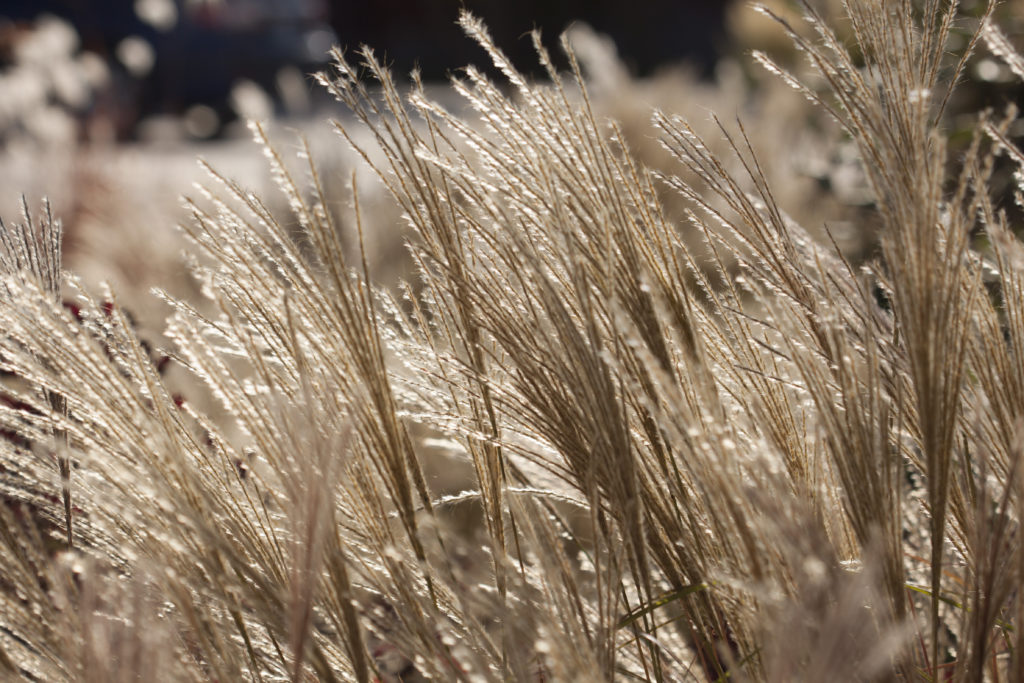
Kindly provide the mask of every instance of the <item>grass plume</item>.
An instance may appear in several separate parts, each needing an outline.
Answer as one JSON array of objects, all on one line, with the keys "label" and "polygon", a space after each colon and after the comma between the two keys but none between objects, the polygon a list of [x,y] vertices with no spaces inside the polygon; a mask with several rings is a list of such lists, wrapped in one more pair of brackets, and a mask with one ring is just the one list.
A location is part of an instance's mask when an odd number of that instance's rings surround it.
[{"label": "grass plume", "polygon": [[[168,359],[188,376],[185,391],[174,388],[113,291],[91,292],[61,267],[59,230],[53,217],[0,228],[0,367],[5,374],[0,421],[0,672],[33,680],[130,680],[152,656],[166,680],[911,680],[1000,681],[1022,675],[1024,549],[1020,541],[1024,380],[1024,252],[994,180],[999,164],[1024,164],[1010,134],[1017,112],[980,113],[966,147],[951,153],[947,111],[972,55],[983,43],[1018,75],[1021,58],[992,22],[993,5],[972,20],[954,2],[846,1],[847,39],[806,3],[803,27],[777,20],[807,60],[807,69],[787,71],[763,54],[755,58],[814,103],[856,149],[871,200],[857,228],[880,235],[875,253],[855,261],[821,225],[803,226],[790,217],[749,122],[715,120],[710,134],[682,116],[652,111],[652,121],[675,167],[656,171],[639,161],[621,124],[603,120],[568,36],[557,58],[532,36],[546,80],[532,82],[507,59],[475,17],[459,18],[506,82],[470,66],[450,82],[467,107],[455,112],[430,97],[416,74],[406,95],[373,51],[334,52],[335,68],[318,79],[350,112],[332,125],[373,170],[403,214],[414,277],[394,288],[375,283],[355,174],[349,184],[350,215],[339,222],[307,142],[294,160],[281,155],[261,125],[251,126],[288,208],[287,217],[211,167],[209,186],[188,202],[192,273],[208,300],[194,303],[166,295]],[[448,462],[465,468],[461,492],[441,491],[436,475]],[[968,38],[954,55],[950,36],[963,28]],[[685,221],[666,210],[666,195],[684,209]],[[197,393],[215,399],[216,410],[200,411]]]}]

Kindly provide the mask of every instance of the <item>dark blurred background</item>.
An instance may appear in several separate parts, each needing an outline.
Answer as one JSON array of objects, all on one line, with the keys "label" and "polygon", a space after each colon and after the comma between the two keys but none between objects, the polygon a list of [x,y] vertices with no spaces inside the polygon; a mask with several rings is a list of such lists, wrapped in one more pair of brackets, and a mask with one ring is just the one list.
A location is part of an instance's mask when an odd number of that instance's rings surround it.
[{"label": "dark blurred background", "polygon": [[612,37],[626,63],[636,75],[646,75],[663,63],[687,59],[708,65],[714,60],[720,37],[727,0],[518,0],[378,0],[374,2],[346,2],[342,0],[328,4],[331,23],[342,44],[356,45],[363,42],[385,51],[400,70],[407,70],[417,59],[428,77],[440,77],[444,71],[471,61],[479,62],[480,51],[472,42],[465,39],[454,22],[462,6],[484,19],[497,43],[525,70],[536,62],[528,33],[535,27],[542,29],[549,44],[574,20],[585,21],[598,31]]},{"label": "dark blurred background", "polygon": [[328,47],[337,43],[350,50],[367,43],[400,75],[418,66],[426,79],[438,79],[468,63],[486,64],[486,56],[454,23],[462,6],[484,19],[498,44],[527,72],[537,65],[528,32],[540,27],[549,46],[573,20],[583,21],[613,38],[627,67],[636,75],[647,75],[665,63],[687,60],[708,71],[715,60],[722,34],[726,0],[484,0],[1,0],[0,5],[0,68],[18,60],[19,42],[43,17],[56,16],[74,28],[78,38],[75,54],[88,53],[99,57],[107,67],[107,83],[80,114],[88,116],[102,113],[119,140],[136,137],[139,122],[154,115],[192,115],[196,137],[215,137],[240,113],[230,94],[238,82],[257,85],[273,108],[282,107],[283,76],[291,74],[291,89],[316,90],[304,76],[325,66]]}]

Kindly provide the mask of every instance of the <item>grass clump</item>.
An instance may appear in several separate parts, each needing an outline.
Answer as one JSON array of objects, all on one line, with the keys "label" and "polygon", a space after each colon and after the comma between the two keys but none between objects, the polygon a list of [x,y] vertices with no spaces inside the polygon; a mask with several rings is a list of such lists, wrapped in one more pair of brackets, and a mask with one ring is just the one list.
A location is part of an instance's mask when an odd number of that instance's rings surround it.
[{"label": "grass clump", "polygon": [[[207,303],[167,297],[169,358],[192,378],[179,394],[111,291],[96,296],[59,268],[59,225],[51,218],[3,226],[0,365],[7,376],[1,409],[0,672],[32,680],[208,680],[1015,680],[1024,679],[1020,462],[1024,397],[1024,254],[992,181],[1000,157],[1024,161],[1009,134],[1016,112],[980,114],[971,144],[951,159],[944,112],[971,55],[982,41],[1018,72],[1022,60],[986,15],[968,25],[956,2],[846,2],[848,44],[806,5],[807,32],[779,20],[811,65],[802,76],[757,57],[834,119],[858,151],[872,203],[861,229],[880,236],[875,257],[859,264],[791,219],[779,203],[745,124],[719,125],[712,143],[681,118],[657,112],[653,119],[678,171],[655,173],[636,161],[619,126],[599,119],[568,39],[566,74],[533,36],[548,83],[531,83],[517,71],[471,15],[460,20],[508,82],[503,89],[472,66],[451,82],[470,107],[456,114],[429,98],[416,78],[407,98],[368,48],[357,66],[341,51],[321,81],[352,113],[335,128],[371,165],[404,214],[416,279],[396,289],[377,287],[365,251],[348,249],[315,165],[296,173],[253,125],[291,212],[287,220],[217,171],[185,227]],[[459,465],[468,473],[461,491],[438,490],[437,470]],[[351,181],[353,229],[363,244],[359,191]],[[662,210],[667,192],[687,208],[682,224]],[[217,399],[219,411],[201,411],[189,397],[201,391]],[[967,28],[967,41],[951,56],[950,35]]]}]

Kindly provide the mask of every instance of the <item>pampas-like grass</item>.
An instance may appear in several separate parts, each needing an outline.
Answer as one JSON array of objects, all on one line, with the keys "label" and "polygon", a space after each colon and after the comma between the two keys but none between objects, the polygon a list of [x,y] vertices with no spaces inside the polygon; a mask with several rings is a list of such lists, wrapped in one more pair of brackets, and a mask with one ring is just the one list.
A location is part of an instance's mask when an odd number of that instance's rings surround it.
[{"label": "pampas-like grass", "polygon": [[[983,41],[1016,72],[1023,60],[985,14],[960,53],[948,53],[958,3],[863,0],[846,3],[852,47],[806,4],[806,30],[778,20],[812,67],[802,76],[757,57],[836,120],[857,147],[874,204],[864,227],[881,235],[876,259],[859,264],[788,216],[758,158],[758,141],[743,122],[721,123],[713,145],[682,118],[657,111],[653,119],[679,173],[652,172],[635,160],[618,125],[599,119],[568,39],[562,40],[566,72],[533,36],[548,82],[532,83],[511,64],[471,15],[460,21],[508,82],[503,88],[470,66],[451,85],[469,107],[459,114],[430,99],[416,77],[407,98],[368,48],[356,64],[340,50],[322,82],[352,114],[334,126],[375,171],[404,214],[417,279],[393,290],[378,287],[364,250],[359,186],[350,181],[353,240],[343,236],[307,146],[298,171],[253,124],[292,215],[283,221],[260,199],[210,168],[212,184],[189,205],[193,273],[210,301],[192,303],[167,296],[169,357],[194,379],[186,390],[172,389],[113,292],[93,295],[60,268],[59,224],[48,216],[1,227],[0,367],[6,376],[0,408],[0,672],[29,680],[634,680],[1020,680],[1024,675],[1021,457],[1024,419],[1024,253],[991,183],[997,157],[1023,162],[1008,133],[1016,112],[979,115],[973,141],[959,159],[949,159],[943,113],[972,53]],[[469,476],[462,492],[439,491],[433,475],[446,463],[463,463]],[[677,193],[689,216],[679,224],[662,209],[665,192]],[[201,412],[189,392],[210,394],[222,411]]]}]

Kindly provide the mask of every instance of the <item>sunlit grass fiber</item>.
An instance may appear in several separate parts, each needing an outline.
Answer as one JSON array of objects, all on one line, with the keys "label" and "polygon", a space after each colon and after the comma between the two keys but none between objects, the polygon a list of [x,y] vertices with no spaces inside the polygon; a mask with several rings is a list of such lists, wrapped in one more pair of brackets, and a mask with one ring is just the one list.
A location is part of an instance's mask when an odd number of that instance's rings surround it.
[{"label": "sunlit grass fiber", "polygon": [[[870,259],[854,262],[832,241],[826,214],[814,226],[799,226],[780,204],[743,120],[718,123],[713,142],[677,115],[653,111],[653,120],[677,170],[654,172],[637,160],[619,126],[599,117],[568,39],[557,59],[533,36],[546,79],[534,83],[518,72],[471,15],[460,20],[505,80],[500,85],[470,66],[450,83],[467,107],[454,113],[429,97],[416,77],[406,95],[368,48],[354,58],[340,51],[321,82],[350,112],[333,126],[373,169],[403,214],[414,275],[398,288],[375,284],[354,175],[343,227],[304,142],[296,159],[283,157],[259,123],[252,127],[289,207],[288,217],[211,168],[211,184],[190,205],[191,271],[208,299],[190,302],[166,296],[168,350],[142,342],[115,291],[90,292],[60,266],[60,226],[47,212],[0,226],[0,430],[0,677],[34,680],[676,681],[1024,680],[1024,551],[1020,531],[1024,502],[1024,250],[992,181],[998,164],[1024,164],[1010,136],[1016,111],[980,112],[970,142],[951,153],[945,111],[973,53],[986,47],[1024,79],[1024,61],[986,14],[964,17],[956,1],[848,0],[842,40],[808,4],[802,27],[778,21],[809,62],[799,73],[754,56],[834,121],[858,154],[870,203],[854,228],[878,237]],[[462,490],[440,490],[438,472],[462,471]],[[684,208],[682,221],[663,210],[667,197]],[[175,385],[162,373],[168,364],[181,371]]]}]

